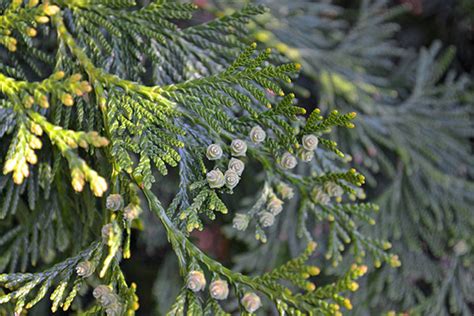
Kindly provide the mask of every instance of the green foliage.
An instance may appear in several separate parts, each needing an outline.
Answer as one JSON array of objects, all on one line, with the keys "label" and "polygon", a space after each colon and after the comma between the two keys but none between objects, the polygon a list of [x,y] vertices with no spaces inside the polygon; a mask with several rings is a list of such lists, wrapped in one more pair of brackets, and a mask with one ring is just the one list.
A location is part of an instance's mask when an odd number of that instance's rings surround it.
[{"label": "green foliage", "polygon": [[[242,296],[246,287],[267,295],[276,305],[280,313],[296,314],[301,313],[316,312],[324,314],[336,314],[339,308],[338,304],[346,300],[337,293],[349,290],[356,279],[365,273],[366,267],[358,267],[354,265],[341,280],[336,283],[327,285],[315,291],[315,285],[307,280],[311,275],[317,275],[319,271],[318,267],[308,266],[304,263],[315,250],[316,244],[311,242],[304,253],[280,267],[262,276],[250,277],[231,271],[207,256],[187,239],[168,218],[165,210],[154,195],[149,191],[145,191],[152,211],[161,219],[167,231],[172,233],[168,235],[176,253],[182,270],[187,271],[196,271],[204,267],[213,275],[213,279],[217,278],[227,280],[234,288],[238,296]],[[175,303],[171,308],[170,315],[181,315],[186,305],[188,310],[201,309],[201,302],[195,299],[193,295],[185,295],[187,289],[183,289],[181,293],[177,298]],[[285,280],[306,291],[306,294],[293,293],[291,289],[281,284],[280,280]],[[220,307],[207,305],[205,309],[218,309],[221,314]],[[191,262],[190,267],[184,266],[186,262]],[[331,304],[329,300],[336,301]],[[243,303],[245,312],[245,304]]]},{"label": "green foliage", "polygon": [[[246,45],[247,23],[252,16],[265,12],[262,7],[252,6],[210,22],[181,29],[174,21],[190,18],[195,6],[160,0],[140,5],[132,1],[113,0],[29,1],[0,2],[1,43],[8,50],[0,62],[0,150],[3,173],[0,179],[0,250],[0,271],[9,266],[9,273],[0,274],[0,310],[22,312],[49,295],[53,311],[73,309],[83,315],[134,315],[139,307],[135,283],[127,283],[120,261],[132,258],[131,235],[134,228],[152,228],[156,221],[146,221],[143,210],[150,210],[159,221],[178,260],[179,273],[185,283],[170,310],[169,315],[227,314],[239,310],[244,314],[253,314],[263,305],[291,315],[311,314],[340,315],[340,308],[353,308],[345,293],[359,288],[356,280],[368,270],[362,262],[368,253],[376,263],[386,262],[393,266],[399,266],[398,257],[388,252],[389,243],[363,233],[365,223],[373,224],[372,213],[378,207],[370,203],[358,203],[365,178],[354,169],[344,169],[344,155],[330,138],[332,127],[353,128],[354,113],[343,114],[333,111],[325,118],[317,109],[306,121],[293,93],[285,93],[301,68],[297,63],[273,63],[279,58],[268,49],[260,52],[255,44]],[[276,244],[275,232],[286,232],[283,223],[294,225],[290,238],[298,241],[292,249],[294,258],[272,270],[252,276],[229,269],[207,255],[191,242],[190,234],[193,229],[202,230],[207,221],[216,219],[226,213],[233,217],[234,234],[261,243]],[[315,285],[313,277],[320,272],[310,261],[316,245],[315,223],[326,225],[329,238],[322,243],[327,255],[335,265],[341,261],[347,248],[352,249],[351,265],[338,277]],[[254,167],[259,168],[262,178],[253,180],[254,189],[243,204],[236,195],[243,187],[238,185],[242,177],[252,176]],[[168,188],[169,170],[179,175],[177,192]],[[220,304],[229,294],[241,304]],[[230,204],[245,208],[245,213],[236,213]],[[51,41],[52,50],[41,46],[41,41]],[[173,191],[169,202],[161,190]],[[92,287],[93,301],[83,297]],[[290,207],[284,200],[299,206]],[[39,35],[38,42],[29,38]],[[212,280],[206,293],[207,280]]]},{"label": "green foliage", "polygon": [[[368,184],[376,189],[370,190],[369,199],[378,203],[383,211],[377,214],[376,236],[394,241],[394,249],[401,256],[402,266],[396,270],[383,267],[372,273],[363,289],[356,294],[356,314],[379,313],[392,309],[401,312],[409,311],[422,315],[472,314],[472,242],[472,161],[472,80],[448,70],[456,50],[452,46],[443,50],[437,41],[417,54],[396,44],[395,36],[399,26],[390,20],[405,11],[403,7],[387,7],[388,1],[360,1],[360,7],[343,8],[329,1],[261,1],[253,2],[269,4],[269,13],[255,17],[251,26],[256,40],[265,46],[273,46],[288,59],[302,64],[302,73],[314,84],[294,89],[302,96],[316,95],[323,113],[336,109],[359,113],[354,130],[338,129],[332,140],[339,142],[341,150],[350,154],[355,166],[367,177]],[[230,7],[229,2],[213,1],[207,8],[213,12]],[[287,247],[285,243],[277,243],[272,247],[261,249],[268,256]],[[243,255],[238,266],[252,266],[253,262]],[[234,1],[231,6],[237,7],[244,1]]]}]

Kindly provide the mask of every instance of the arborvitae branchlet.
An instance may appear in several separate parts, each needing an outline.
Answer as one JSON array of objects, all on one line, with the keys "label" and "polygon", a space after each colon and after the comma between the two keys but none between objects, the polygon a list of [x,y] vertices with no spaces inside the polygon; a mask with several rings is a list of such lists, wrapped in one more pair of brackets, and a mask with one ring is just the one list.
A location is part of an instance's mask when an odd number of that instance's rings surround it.
[{"label": "arborvitae branchlet", "polygon": [[[398,266],[398,258],[385,250],[388,242],[364,235],[360,228],[363,223],[373,223],[371,212],[377,210],[376,205],[355,203],[350,198],[359,194],[365,178],[354,169],[346,169],[341,161],[344,156],[329,134],[332,127],[352,128],[355,114],[334,111],[324,118],[317,109],[305,119],[305,110],[298,106],[294,94],[286,93],[301,67],[298,63],[278,63],[279,57],[269,49],[259,50],[256,44],[247,43],[247,21],[265,11],[264,7],[252,6],[203,24],[180,29],[174,21],[190,19],[195,9],[195,5],[159,0],[142,5],[128,0],[60,1],[0,0],[0,161],[3,173],[0,179],[0,294],[0,311],[19,314],[49,296],[52,311],[73,309],[86,314],[134,315],[139,307],[135,283],[122,273],[121,260],[132,260],[131,235],[137,227],[145,230],[156,223],[148,220],[150,213],[157,218],[176,257],[183,286],[170,309],[170,315],[223,314],[233,308],[249,313],[274,307],[282,314],[310,314],[337,315],[353,306],[345,295],[357,287],[355,281],[368,270],[361,262],[365,257]],[[274,232],[288,233],[283,224],[297,226],[289,238],[300,240],[291,250],[292,258],[273,269],[249,276],[224,267],[193,244],[189,234],[222,214],[229,214],[238,230],[262,243],[280,238]],[[351,247],[357,264],[348,265],[342,275],[331,282],[313,279],[320,269],[308,263],[316,249],[313,232],[314,219],[331,227],[329,242],[324,243],[328,256],[339,262],[345,247]],[[172,175],[167,175],[169,169],[177,169],[178,187],[168,200]],[[81,296],[87,291],[92,292],[95,301]],[[306,173],[300,165],[312,166],[314,172]],[[244,184],[253,186],[251,192],[245,194]],[[223,301],[228,295],[240,304]],[[302,148],[313,155],[300,155]]]},{"label": "arborvitae branchlet", "polygon": [[[473,81],[464,75],[455,73],[450,66],[456,51],[453,47],[443,48],[438,41],[418,52],[403,47],[397,42],[399,26],[394,18],[404,15],[404,20],[409,14],[406,6],[389,6],[393,1],[380,0],[356,1],[359,7],[351,4],[346,8],[338,5],[339,1],[314,1],[310,0],[280,1],[256,0],[252,3],[266,3],[270,12],[254,17],[250,27],[253,37],[262,45],[275,48],[289,60],[303,64],[302,73],[309,82],[295,89],[301,97],[318,96],[315,101],[321,108],[323,113],[330,113],[335,109],[345,112],[357,111],[356,130],[337,129],[333,140],[339,142],[341,150],[349,154],[355,167],[365,175],[372,192],[368,200],[380,203],[382,211],[378,213],[375,227],[366,231],[372,235],[394,240],[393,251],[400,255],[403,265],[395,270],[380,264],[356,294],[355,309],[357,315],[411,312],[426,315],[471,314],[474,302],[472,283],[474,273],[472,235],[474,224],[472,220],[473,186],[472,141],[474,128],[472,123]],[[266,264],[275,260],[274,252],[284,252],[290,244],[294,246],[293,239],[268,238],[271,246],[254,248]],[[228,11],[230,7],[237,8],[247,1],[208,0],[205,8],[212,12]],[[344,242],[322,229],[318,230],[335,245],[327,250],[330,260],[337,261],[343,257],[331,254]],[[237,265],[243,269],[257,267],[264,269],[266,265],[255,263],[253,254],[237,257]],[[314,191],[313,199],[324,204],[329,200],[328,193],[319,187]],[[461,6],[462,1],[457,4],[464,15],[468,14],[468,5]],[[331,230],[338,230],[338,225],[331,225]],[[352,196],[364,196],[360,191]],[[248,245],[255,245],[247,238]],[[311,114],[308,123],[314,121]]]}]

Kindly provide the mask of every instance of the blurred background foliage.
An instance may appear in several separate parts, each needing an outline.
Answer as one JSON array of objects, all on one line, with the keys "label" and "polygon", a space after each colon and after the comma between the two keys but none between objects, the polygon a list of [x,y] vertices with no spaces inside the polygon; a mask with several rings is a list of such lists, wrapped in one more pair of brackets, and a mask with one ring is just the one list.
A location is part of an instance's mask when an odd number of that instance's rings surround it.
[{"label": "blurred background foliage", "polygon": [[[474,43],[474,3],[469,0],[330,1],[292,0],[253,0],[269,7],[269,12],[251,21],[252,37],[263,47],[272,47],[280,54],[280,59],[300,62],[303,66],[301,79],[293,85],[300,102],[309,109],[320,108],[324,113],[337,108],[342,112],[357,111],[356,130],[338,132],[334,138],[352,158],[351,163],[367,177],[367,200],[381,205],[376,225],[366,229],[376,235],[393,241],[394,252],[399,254],[403,265],[396,270],[382,265],[370,273],[354,298],[354,315],[407,314],[414,315],[472,315],[474,310],[473,249],[474,220],[472,206],[474,201],[472,176],[474,171],[472,155],[474,87],[473,83]],[[241,271],[269,269],[302,249],[289,222],[283,219],[268,234],[268,242],[262,245],[251,236],[241,235],[216,223],[194,235],[199,246],[224,262]],[[129,266],[129,272],[146,279],[151,288],[142,287],[139,291],[145,302],[141,313],[164,313],[181,286],[178,280],[169,280],[177,268],[176,260],[164,246],[165,236],[150,216],[147,229],[137,242],[145,251],[141,254],[144,265]],[[194,18],[195,24],[245,6],[248,1],[194,0],[201,9]],[[329,258],[322,242],[316,260],[333,274],[322,275],[317,282],[324,282],[341,272],[346,262],[336,266],[338,258]],[[330,239],[327,227],[314,222],[314,232],[319,240]],[[142,269],[148,263],[162,262],[156,276],[150,264],[150,274]],[[245,190],[252,191],[256,180],[243,178]],[[223,224],[230,222],[231,218],[223,218]]]}]

